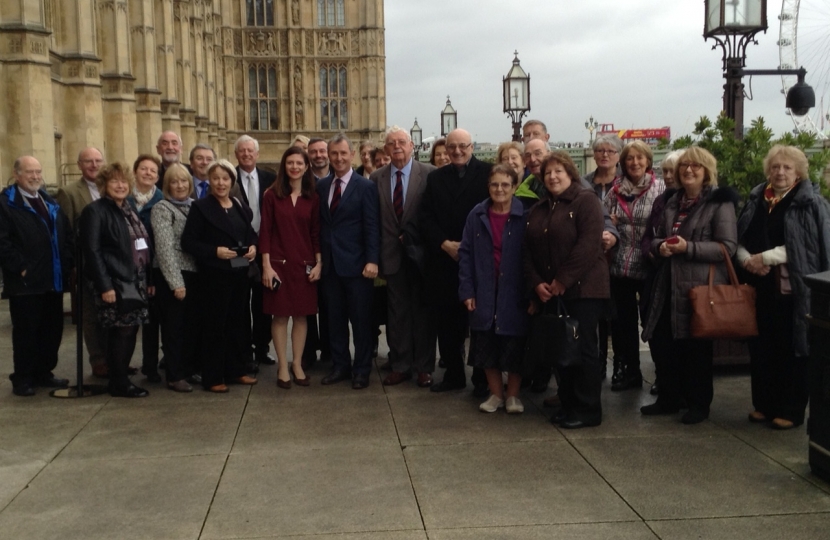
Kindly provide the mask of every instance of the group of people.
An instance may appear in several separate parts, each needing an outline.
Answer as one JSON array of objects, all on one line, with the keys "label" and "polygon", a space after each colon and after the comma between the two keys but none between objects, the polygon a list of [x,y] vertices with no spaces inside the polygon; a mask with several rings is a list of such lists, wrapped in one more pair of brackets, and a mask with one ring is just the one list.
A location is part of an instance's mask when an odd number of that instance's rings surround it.
[{"label": "group of people", "polygon": [[[643,415],[677,414],[685,424],[706,420],[713,397],[712,341],[691,337],[689,289],[708,283],[710,264],[715,266],[714,283],[728,283],[724,254],[735,259],[744,279],[756,287],[759,336],[750,340],[753,409],[748,418],[783,430],[802,424],[807,400],[807,323],[810,296],[802,277],[830,268],[830,208],[809,179],[806,156],[794,147],[774,146],[763,164],[767,179],[753,190],[737,218],[738,193],[718,184],[716,159],[697,145],[668,155],[662,164],[662,178],[655,174],[651,147],[605,135],[592,144],[597,169],[582,178],[568,153],[550,148],[545,124],[533,119],[524,125],[524,141],[500,145],[495,166],[475,158],[470,133],[458,128],[434,143],[428,164],[417,161],[408,131],[389,127],[382,145],[355,145],[341,133],[328,140],[298,136],[284,153],[276,175],[258,166],[259,142],[244,134],[233,144],[237,165],[218,157],[210,146],[197,143],[183,166],[181,139],[174,131],[161,134],[155,155],[140,155],[132,166],[105,162],[100,150],[87,147],[78,157],[82,179],[61,189],[55,200],[44,191],[40,164],[28,155],[14,162],[14,183],[0,194],[0,257],[13,325],[14,394],[33,395],[36,388],[68,385],[53,375],[62,333],[62,292],[76,290],[92,374],[108,378],[112,396],[143,397],[149,393],[129,379],[138,330],[142,328],[142,373],[151,382],[161,382],[160,363],[169,389],[189,393],[197,383],[212,392],[227,392],[230,384],[255,385],[258,365],[276,363],[278,387],[308,386],[318,350],[332,364],[321,385],[350,381],[353,389],[367,388],[380,325],[385,323],[389,354],[384,386],[409,381],[438,393],[466,388],[466,358],[482,412],[522,413],[521,388],[544,392],[554,376],[559,392],[544,402],[557,408],[550,421],[568,430],[599,425],[602,420],[601,393],[610,336],[613,356],[612,391],[641,388],[640,339],[647,341],[656,367],[655,402],[640,409]],[[567,312],[579,325],[578,352],[565,366],[533,358],[527,346],[535,317],[558,310]],[[436,342],[445,374],[435,382]],[[292,362],[288,361],[290,318]],[[273,340],[277,361],[267,352]],[[357,153],[362,166],[352,168]]]}]

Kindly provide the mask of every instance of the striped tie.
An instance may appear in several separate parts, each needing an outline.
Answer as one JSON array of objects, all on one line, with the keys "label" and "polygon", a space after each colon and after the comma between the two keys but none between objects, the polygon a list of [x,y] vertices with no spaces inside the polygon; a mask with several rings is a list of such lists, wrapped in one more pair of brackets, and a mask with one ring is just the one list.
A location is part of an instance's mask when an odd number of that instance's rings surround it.
[{"label": "striped tie", "polygon": [[403,211],[403,198],[402,177],[402,173],[400,170],[396,172],[397,178],[395,187],[393,193],[393,205],[395,213],[399,222],[400,222],[402,217]]},{"label": "striped tie", "polygon": [[333,193],[330,205],[330,214],[333,216],[339,204],[341,197],[341,186],[342,180],[338,177],[335,181],[335,189]]}]

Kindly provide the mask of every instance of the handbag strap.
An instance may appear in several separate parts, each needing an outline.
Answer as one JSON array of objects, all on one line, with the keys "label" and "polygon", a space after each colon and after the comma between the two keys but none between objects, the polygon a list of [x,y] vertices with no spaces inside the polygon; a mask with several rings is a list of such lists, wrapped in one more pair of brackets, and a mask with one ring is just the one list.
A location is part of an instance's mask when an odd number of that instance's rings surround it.
[{"label": "handbag strap", "polygon": [[560,317],[569,317],[569,314],[567,310],[564,302],[561,296],[557,296],[557,315]]},{"label": "handbag strap", "polygon": [[[740,284],[730,257],[723,242],[718,244],[723,255],[724,261],[726,265],[730,283],[733,286],[737,289]],[[710,297],[712,296],[713,292],[715,268],[715,263],[711,263],[709,269],[708,284]]]}]

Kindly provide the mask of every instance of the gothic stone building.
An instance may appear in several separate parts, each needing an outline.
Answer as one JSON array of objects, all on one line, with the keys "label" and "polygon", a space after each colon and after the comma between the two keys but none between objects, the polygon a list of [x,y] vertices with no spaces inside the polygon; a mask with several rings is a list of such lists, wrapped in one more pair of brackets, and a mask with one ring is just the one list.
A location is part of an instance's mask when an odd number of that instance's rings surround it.
[{"label": "gothic stone building", "polygon": [[108,161],[133,161],[139,153],[155,153],[156,140],[164,129],[180,133],[186,151],[199,141],[212,145],[220,156],[232,156],[233,141],[244,132],[261,141],[260,161],[275,164],[295,134],[328,137],[341,130],[354,139],[379,138],[385,126],[385,65],[383,0],[1,0],[0,13],[0,169],[8,179],[15,157],[30,153],[42,162],[46,183],[61,185],[76,175],[77,153],[86,146],[102,148]]}]

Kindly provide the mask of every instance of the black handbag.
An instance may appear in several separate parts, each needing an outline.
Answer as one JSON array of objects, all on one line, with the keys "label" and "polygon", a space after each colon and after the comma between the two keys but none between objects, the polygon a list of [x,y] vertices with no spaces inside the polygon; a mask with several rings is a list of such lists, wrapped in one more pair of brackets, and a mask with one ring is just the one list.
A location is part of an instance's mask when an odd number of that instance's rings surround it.
[{"label": "black handbag", "polygon": [[112,282],[116,297],[116,306],[119,314],[125,314],[148,307],[148,302],[135,281],[126,281],[114,278]]},{"label": "black handbag", "polygon": [[[525,356],[525,373],[529,376],[538,369],[563,368],[573,367],[581,364],[580,337],[577,320],[569,316],[560,296],[543,305],[541,313],[534,316],[531,322],[530,333],[526,343]],[[554,302],[557,308],[553,313]]]}]

